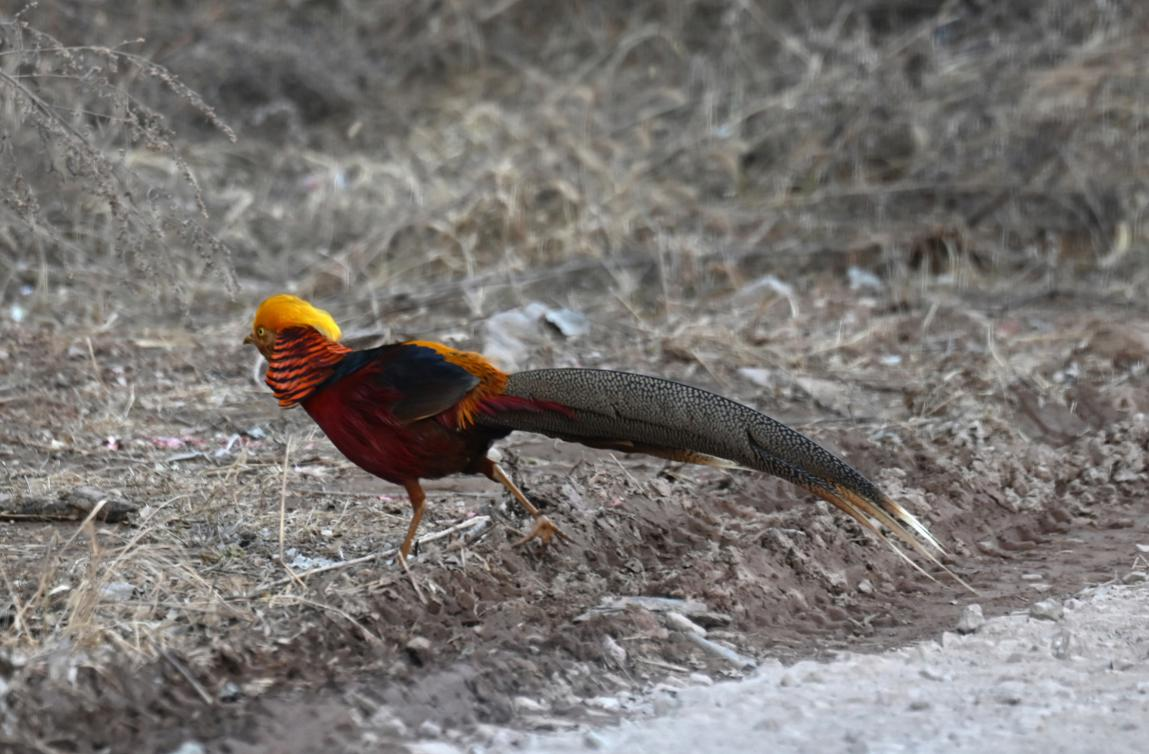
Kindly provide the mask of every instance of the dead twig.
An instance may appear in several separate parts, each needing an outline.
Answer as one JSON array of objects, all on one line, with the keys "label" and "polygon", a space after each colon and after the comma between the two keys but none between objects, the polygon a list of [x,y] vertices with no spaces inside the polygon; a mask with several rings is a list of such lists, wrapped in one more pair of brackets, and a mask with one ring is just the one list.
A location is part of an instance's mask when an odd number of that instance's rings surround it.
[{"label": "dead twig", "polygon": [[165,650],[161,650],[160,655],[192,688],[204,703],[210,706],[214,706],[215,702],[214,698],[210,695],[185,666],[180,662],[169,652]]},{"label": "dead twig", "polygon": [[[398,553],[398,548],[389,548],[384,550],[357,558],[314,568],[309,570],[293,574],[293,578],[282,579],[262,584],[258,586],[244,597],[252,598],[260,594],[283,586],[297,579],[302,581],[312,576],[347,568],[394,556]],[[486,524],[490,520],[490,516],[476,516],[440,531],[418,538],[417,543],[421,545],[441,539],[459,531]]]},{"label": "dead twig", "polygon": [[682,632],[687,639],[707,652],[720,658],[740,669],[747,670],[756,667],[757,663],[752,659],[740,654],[732,649],[693,632]]}]

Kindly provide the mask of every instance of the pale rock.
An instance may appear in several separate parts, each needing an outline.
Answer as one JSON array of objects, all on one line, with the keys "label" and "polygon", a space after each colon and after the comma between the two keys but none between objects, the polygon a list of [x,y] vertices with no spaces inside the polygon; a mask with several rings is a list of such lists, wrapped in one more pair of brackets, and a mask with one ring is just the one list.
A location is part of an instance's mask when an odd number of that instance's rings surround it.
[{"label": "pale rock", "polygon": [[985,623],[985,618],[980,604],[974,603],[965,606],[960,615],[956,628],[957,632],[963,634],[970,634],[979,630]]},{"label": "pale rock", "polygon": [[1049,600],[1043,600],[1032,605],[1029,611],[1030,617],[1040,620],[1059,621],[1064,617],[1064,609],[1061,603],[1056,600],[1051,599]]}]

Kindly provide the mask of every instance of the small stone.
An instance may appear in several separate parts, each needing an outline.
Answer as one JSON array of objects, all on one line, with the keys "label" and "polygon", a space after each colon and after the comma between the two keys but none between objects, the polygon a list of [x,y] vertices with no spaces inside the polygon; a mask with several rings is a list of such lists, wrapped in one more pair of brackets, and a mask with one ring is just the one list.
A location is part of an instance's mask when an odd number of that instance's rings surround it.
[{"label": "small stone", "polygon": [[1009,689],[999,692],[994,699],[1000,704],[1008,706],[1016,706],[1021,704],[1023,700],[1022,696],[1018,692]]},{"label": "small stone", "polygon": [[178,747],[170,752],[170,754],[206,754],[206,750],[203,744],[202,744],[197,741],[186,741]]},{"label": "small stone", "polygon": [[592,731],[586,731],[583,735],[583,743],[586,748],[592,750],[600,750],[604,747],[605,743],[601,737],[596,733]]},{"label": "small stone", "polygon": [[455,745],[442,741],[421,741],[407,745],[407,751],[411,754],[463,754],[463,750]]},{"label": "small stone", "polygon": [[114,602],[122,602],[131,599],[135,591],[134,585],[126,582],[110,582],[101,586],[100,593],[102,598],[107,601]]},{"label": "small stone", "polygon": [[242,694],[249,697],[258,697],[264,693],[275,685],[275,679],[266,677],[253,679],[242,684],[241,691]]},{"label": "small stone", "polygon": [[621,701],[615,697],[595,697],[589,700],[588,704],[608,712],[616,712],[621,711],[622,707]]},{"label": "small stone", "polygon": [[217,695],[218,699],[223,702],[235,702],[243,696],[243,690],[238,684],[232,681],[228,681],[222,686]]},{"label": "small stone", "polygon": [[870,595],[874,593],[874,587],[872,583],[869,579],[863,579],[856,586],[857,591],[866,595]]},{"label": "small stone", "polygon": [[1044,576],[1039,573],[1028,573],[1020,575],[1023,581],[1040,581],[1044,580]]},{"label": "small stone", "polygon": [[1059,621],[1064,617],[1064,609],[1061,603],[1056,600],[1051,599],[1049,600],[1043,600],[1032,605],[1029,611],[1030,617],[1040,620]]},{"label": "small stone", "polygon": [[830,570],[826,569],[825,574],[826,579],[831,589],[836,592],[842,592],[846,590],[848,586],[848,580],[844,571]]},{"label": "small stone", "polygon": [[1136,550],[1141,554],[1149,554],[1149,544],[1136,544]]},{"label": "small stone", "polygon": [[513,705],[516,711],[523,713],[541,713],[547,711],[547,706],[541,702],[524,696],[518,696],[513,699]]},{"label": "small stone", "polygon": [[985,623],[985,618],[980,604],[973,603],[965,606],[960,615],[956,628],[957,631],[962,634],[971,634],[979,630]]},{"label": "small stone", "polygon": [[1149,580],[1149,574],[1144,571],[1132,571],[1124,576],[1121,581],[1125,584],[1134,584],[1143,583]]},{"label": "small stone", "polygon": [[407,651],[413,660],[421,663],[428,657],[431,651],[432,645],[429,639],[421,636],[417,636],[409,639],[405,646]]},{"label": "small stone", "polygon": [[931,667],[927,667],[920,670],[919,673],[922,677],[928,680],[940,682],[945,682],[951,679],[949,675]]},{"label": "small stone", "polygon": [[712,686],[714,682],[710,676],[703,673],[694,672],[688,676],[688,680],[693,684],[703,686]]},{"label": "small stone", "polygon": [[440,738],[443,732],[441,726],[430,720],[424,720],[417,728],[417,735],[426,738]]},{"label": "small stone", "polygon": [[783,687],[790,687],[797,686],[799,682],[792,673],[787,672],[783,674],[779,681],[779,685]]},{"label": "small stone", "polygon": [[381,734],[397,737],[407,737],[409,734],[409,728],[390,708],[384,707],[380,707],[372,716],[370,720],[371,725]]},{"label": "small stone", "polygon": [[931,704],[925,700],[915,700],[910,703],[909,708],[912,711],[922,711],[927,710],[931,708]]},{"label": "small stone", "polygon": [[616,666],[620,668],[625,668],[627,657],[627,651],[610,636],[607,635],[602,638],[602,646],[605,657]]}]

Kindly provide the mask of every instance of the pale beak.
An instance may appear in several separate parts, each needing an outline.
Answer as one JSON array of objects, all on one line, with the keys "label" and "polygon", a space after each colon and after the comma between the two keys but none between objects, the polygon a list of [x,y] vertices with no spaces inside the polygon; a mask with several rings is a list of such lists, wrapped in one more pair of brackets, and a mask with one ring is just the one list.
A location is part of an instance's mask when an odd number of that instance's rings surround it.
[{"label": "pale beak", "polygon": [[254,338],[249,334],[244,338],[243,343],[245,345],[256,345]]}]

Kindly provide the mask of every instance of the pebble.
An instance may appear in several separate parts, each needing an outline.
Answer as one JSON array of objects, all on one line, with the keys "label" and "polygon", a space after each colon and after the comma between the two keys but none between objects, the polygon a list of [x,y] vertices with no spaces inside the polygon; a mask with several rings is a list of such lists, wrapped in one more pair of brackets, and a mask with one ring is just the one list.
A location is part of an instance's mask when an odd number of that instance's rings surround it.
[{"label": "pebble", "polygon": [[985,623],[985,618],[980,604],[974,603],[964,607],[960,615],[956,628],[957,631],[962,634],[970,634],[979,630]]},{"label": "pebble", "polygon": [[197,741],[186,741],[169,754],[206,754],[206,750],[203,744],[202,744]]},{"label": "pebble", "polygon": [[1041,620],[1060,621],[1064,615],[1064,609],[1062,605],[1059,601],[1050,599],[1051,600],[1043,600],[1032,605],[1029,611],[1030,617]]},{"label": "pebble", "polygon": [[100,591],[101,597],[105,600],[113,602],[120,602],[130,600],[135,592],[135,586],[126,582],[110,582],[102,586]]},{"label": "pebble", "polygon": [[425,720],[417,727],[417,734],[425,738],[440,738],[443,733],[442,727],[436,723],[430,720]]},{"label": "pebble", "polygon": [[931,667],[921,668],[919,672],[922,677],[928,680],[943,682],[950,680],[950,675]]},{"label": "pebble", "polygon": [[863,579],[856,586],[857,591],[863,594],[868,595],[873,594],[874,590],[874,587],[872,583],[869,579]]},{"label": "pebble", "polygon": [[407,751],[411,754],[463,754],[463,750],[457,746],[443,741],[423,741],[407,745]]},{"label": "pebble", "polygon": [[625,667],[627,658],[627,651],[620,645],[611,636],[607,635],[602,638],[602,646],[605,657],[615,664],[619,668]]},{"label": "pebble", "polygon": [[1143,583],[1149,580],[1149,573],[1142,571],[1132,571],[1124,576],[1121,581],[1125,584],[1134,584]]},{"label": "pebble", "polygon": [[409,728],[401,719],[397,717],[391,708],[383,706],[377,709],[372,715],[370,719],[370,725],[385,735],[400,737],[406,737],[409,733]]},{"label": "pebble", "polygon": [[599,735],[592,731],[586,731],[583,736],[583,743],[586,748],[592,750],[599,750],[603,748],[605,744],[603,740]]},{"label": "pebble", "polygon": [[594,697],[588,701],[588,705],[610,712],[619,712],[622,708],[622,703],[617,697]]},{"label": "pebble", "polygon": [[222,686],[217,695],[218,699],[223,702],[235,702],[243,696],[243,690],[238,684],[232,681],[228,681]]},{"label": "pebble", "polygon": [[543,703],[537,700],[522,696],[514,697],[513,705],[517,712],[533,713],[539,713],[547,711],[548,707]]},{"label": "pebble", "polygon": [[696,685],[707,686],[712,686],[714,682],[710,676],[703,673],[699,673],[695,672],[690,674],[688,678],[690,682]]},{"label": "pebble", "polygon": [[406,649],[410,652],[417,655],[424,655],[430,652],[432,645],[429,639],[419,636],[411,638],[405,645]]}]

